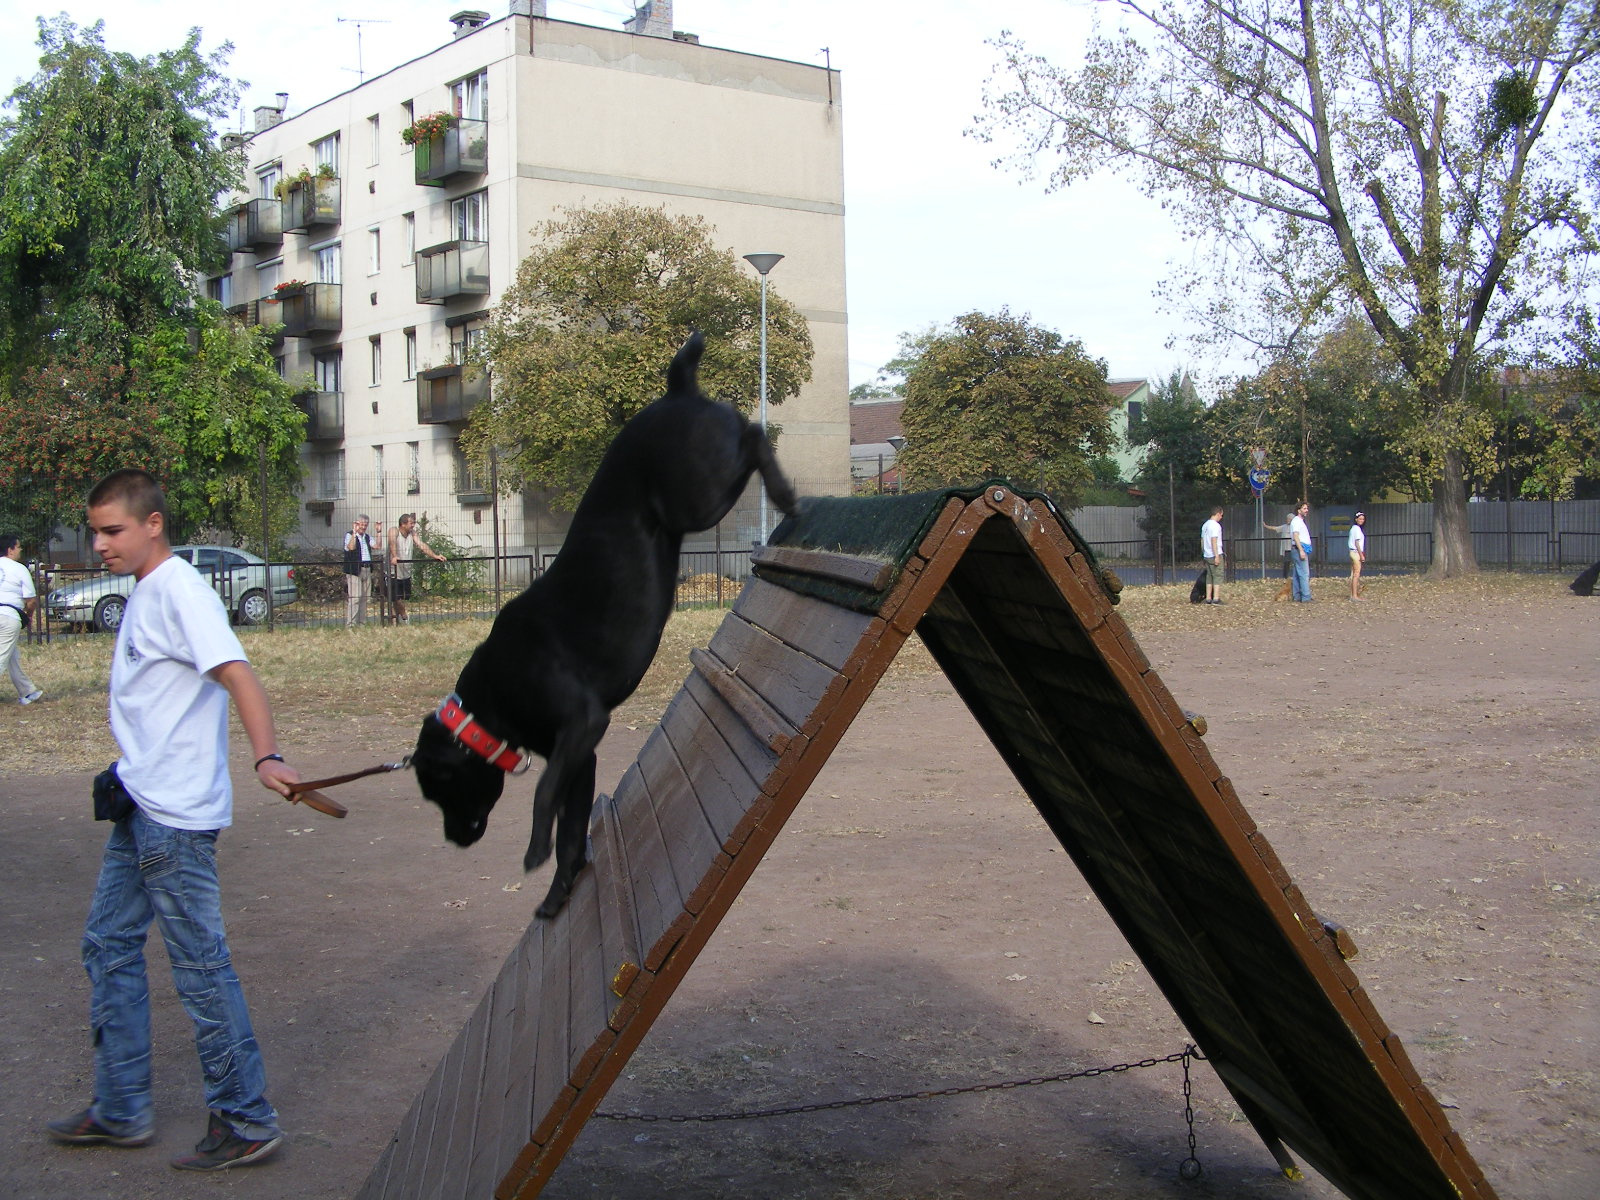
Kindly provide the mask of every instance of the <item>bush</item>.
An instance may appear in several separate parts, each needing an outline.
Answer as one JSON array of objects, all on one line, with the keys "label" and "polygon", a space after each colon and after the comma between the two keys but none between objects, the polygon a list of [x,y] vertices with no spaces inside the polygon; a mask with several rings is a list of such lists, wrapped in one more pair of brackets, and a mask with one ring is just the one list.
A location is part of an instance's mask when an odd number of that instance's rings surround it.
[{"label": "bush", "polygon": [[485,588],[485,563],[481,561],[459,561],[475,552],[469,547],[463,546],[444,532],[431,530],[427,515],[418,516],[416,533],[429,547],[450,561],[442,563],[423,557],[414,562],[412,573],[414,597],[459,597]]}]

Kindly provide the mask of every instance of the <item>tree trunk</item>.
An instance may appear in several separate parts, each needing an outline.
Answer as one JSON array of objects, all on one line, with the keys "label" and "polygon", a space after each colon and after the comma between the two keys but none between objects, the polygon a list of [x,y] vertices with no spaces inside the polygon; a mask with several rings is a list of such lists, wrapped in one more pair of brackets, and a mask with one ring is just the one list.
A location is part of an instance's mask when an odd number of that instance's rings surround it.
[{"label": "tree trunk", "polygon": [[1440,476],[1433,485],[1433,550],[1429,578],[1442,579],[1476,573],[1478,569],[1469,526],[1468,505],[1461,455],[1458,450],[1452,448],[1445,451]]}]

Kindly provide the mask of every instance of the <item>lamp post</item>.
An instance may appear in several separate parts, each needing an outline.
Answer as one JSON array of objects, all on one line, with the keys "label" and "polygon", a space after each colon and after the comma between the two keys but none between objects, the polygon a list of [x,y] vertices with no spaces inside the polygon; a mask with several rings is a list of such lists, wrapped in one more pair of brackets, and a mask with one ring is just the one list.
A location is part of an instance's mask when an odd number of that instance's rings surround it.
[{"label": "lamp post", "polygon": [[[782,253],[768,252],[757,252],[742,256],[760,273],[760,426],[763,439],[767,438],[767,275],[784,257]],[[760,486],[760,542],[765,545],[768,535],[768,499],[764,478]]]}]

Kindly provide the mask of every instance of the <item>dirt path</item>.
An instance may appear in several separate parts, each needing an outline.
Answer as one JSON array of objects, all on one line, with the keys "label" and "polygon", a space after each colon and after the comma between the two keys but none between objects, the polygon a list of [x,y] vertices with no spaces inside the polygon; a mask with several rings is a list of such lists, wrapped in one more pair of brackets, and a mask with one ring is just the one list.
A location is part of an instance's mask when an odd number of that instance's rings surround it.
[{"label": "dirt path", "polygon": [[[1594,802],[1600,740],[1596,604],[1560,597],[1445,604],[1422,621],[1373,603],[1279,608],[1267,624],[1140,637],[1179,702],[1208,716],[1213,753],[1319,913],[1347,924],[1363,953],[1352,964],[1505,1200],[1590,1200],[1600,1173],[1600,929],[1600,812]],[[1185,1043],[1175,1018],[940,676],[901,672],[872,701],[602,1108],[653,1113],[718,1112],[1037,1076],[1166,1055]],[[87,818],[87,774],[0,777],[9,864],[0,891],[0,1197],[79,1200],[229,1195],[310,1200],[351,1196],[543,892],[519,873],[528,808],[506,803],[478,848],[449,848],[407,779],[367,781],[344,790],[353,814],[341,823],[251,795],[222,844],[231,934],[290,1141],[278,1162],[220,1180],[179,1175],[164,1163],[201,1133],[198,1069],[159,951],[152,951],[159,1140],[151,1151],[67,1150],[46,1143],[39,1126],[88,1096],[85,990],[76,944],[104,833]],[[735,1197],[1023,1197],[1335,1197],[1324,1180],[1288,1185],[1204,1065],[1194,1071],[1200,1181],[1177,1181],[1186,1148],[1178,1067],[1164,1066],[1078,1082],[750,1122],[680,1125],[592,1122],[545,1194],[556,1198]],[[617,779],[647,731],[615,726],[603,749],[601,779]],[[331,771],[350,760],[331,733],[300,766]],[[361,731],[367,745],[405,745],[412,730],[376,722]]]}]

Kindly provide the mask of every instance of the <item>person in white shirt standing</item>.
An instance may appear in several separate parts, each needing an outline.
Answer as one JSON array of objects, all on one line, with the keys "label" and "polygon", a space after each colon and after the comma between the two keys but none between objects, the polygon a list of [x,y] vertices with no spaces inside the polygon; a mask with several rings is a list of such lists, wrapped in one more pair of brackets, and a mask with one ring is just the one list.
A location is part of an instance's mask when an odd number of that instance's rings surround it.
[{"label": "person in white shirt standing", "polygon": [[1351,564],[1350,584],[1351,588],[1350,599],[1354,601],[1364,599],[1360,594],[1362,566],[1365,560],[1364,512],[1358,511],[1354,516],[1349,533],[1348,545]]},{"label": "person in white shirt standing", "polygon": [[59,1143],[142,1147],[153,1138],[150,999],[144,949],[151,923],[162,933],[178,995],[193,1022],[208,1111],[207,1132],[192,1152],[170,1160],[180,1170],[212,1171],[260,1162],[282,1143],[277,1114],[266,1098],[264,1066],[224,930],[216,856],[217,835],[232,821],[232,793],[228,770],[228,722],[230,698],[251,745],[258,782],[287,797],[300,777],[278,751],[270,704],[233,631],[216,592],[189,563],[173,555],[166,534],[165,497],[153,477],[140,470],[122,470],[107,477],[90,493],[87,516],[95,550],[114,573],[133,575],[136,581],[114,643],[110,683],[110,725],[123,755],[113,770],[131,810],[113,821],[83,935],[82,956],[91,987],[89,1030],[94,1058],[94,1096],[89,1108],[45,1126]]},{"label": "person in white shirt standing", "polygon": [[20,562],[21,540],[14,534],[0,535],[0,668],[8,673],[23,706],[43,699],[43,694],[24,673],[20,660],[20,651],[27,620],[38,603],[31,572]]},{"label": "person in white shirt standing", "polygon": [[1222,604],[1219,593],[1224,573],[1224,562],[1221,519],[1224,511],[1220,506],[1213,508],[1210,518],[1203,523],[1201,532],[1202,556],[1206,565],[1206,604]]},{"label": "person in white shirt standing", "polygon": [[1293,555],[1291,559],[1293,588],[1293,599],[1298,602],[1309,602],[1313,600],[1310,585],[1310,561],[1313,545],[1306,518],[1309,513],[1309,503],[1300,502],[1290,522],[1290,536],[1293,548]]}]

